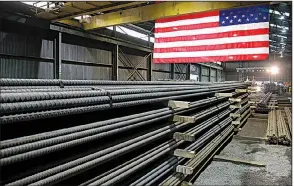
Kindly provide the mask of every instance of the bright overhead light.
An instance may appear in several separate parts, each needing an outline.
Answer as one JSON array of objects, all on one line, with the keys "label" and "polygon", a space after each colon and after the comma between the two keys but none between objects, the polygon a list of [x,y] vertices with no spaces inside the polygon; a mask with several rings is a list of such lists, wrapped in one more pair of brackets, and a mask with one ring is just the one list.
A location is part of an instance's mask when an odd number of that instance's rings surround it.
[{"label": "bright overhead light", "polygon": [[282,30],[282,32],[286,32],[286,30]]},{"label": "bright overhead light", "polygon": [[279,68],[275,66],[272,66],[270,70],[271,74],[278,74],[279,72]]},{"label": "bright overhead light", "polygon": [[282,16],[279,18],[283,20],[284,18],[284,16]]}]

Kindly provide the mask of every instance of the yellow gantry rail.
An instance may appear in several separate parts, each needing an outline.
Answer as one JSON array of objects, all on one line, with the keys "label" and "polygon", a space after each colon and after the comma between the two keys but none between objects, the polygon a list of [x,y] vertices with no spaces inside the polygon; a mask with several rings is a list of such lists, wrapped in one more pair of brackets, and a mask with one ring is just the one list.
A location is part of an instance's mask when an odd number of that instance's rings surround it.
[{"label": "yellow gantry rail", "polygon": [[169,17],[183,14],[187,14],[197,12],[203,12],[207,11],[225,9],[237,7],[257,4],[261,4],[261,2],[236,2],[232,1],[230,2],[167,2],[128,9],[120,11],[99,15],[88,18],[87,19],[86,23],[83,24],[85,30],[90,30],[105,27],[117,25],[133,23],[142,22],[159,19],[160,18]]}]

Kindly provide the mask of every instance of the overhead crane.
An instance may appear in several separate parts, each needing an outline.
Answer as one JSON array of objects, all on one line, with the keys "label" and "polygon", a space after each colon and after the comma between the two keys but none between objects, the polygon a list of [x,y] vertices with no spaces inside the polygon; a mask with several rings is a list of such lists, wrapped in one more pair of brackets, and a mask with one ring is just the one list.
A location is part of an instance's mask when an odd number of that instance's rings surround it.
[{"label": "overhead crane", "polygon": [[[155,4],[149,4],[149,6],[147,2],[130,2],[122,4],[117,4],[117,5],[105,2],[94,2],[96,4],[92,4],[93,2],[69,2],[65,3],[63,8],[62,8],[57,12],[48,12],[44,11],[37,14],[37,16],[44,19],[48,19],[54,22],[59,22],[73,26],[82,28],[86,30],[92,30],[110,26],[150,21],[151,20],[185,14],[215,10],[227,9],[237,7],[244,6],[248,6],[257,4],[261,4],[263,2],[201,2],[166,2]],[[71,18],[79,16],[84,16],[86,15],[92,15],[91,17],[83,18],[80,22]]]}]

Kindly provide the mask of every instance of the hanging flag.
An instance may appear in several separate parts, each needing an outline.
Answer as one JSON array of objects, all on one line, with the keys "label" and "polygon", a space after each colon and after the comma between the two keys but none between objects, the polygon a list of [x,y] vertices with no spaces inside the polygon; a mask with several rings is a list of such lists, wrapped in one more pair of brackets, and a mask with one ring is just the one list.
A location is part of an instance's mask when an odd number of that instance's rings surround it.
[{"label": "hanging flag", "polygon": [[153,62],[156,63],[185,63],[238,61],[263,60],[267,59],[269,54],[269,5],[261,5],[257,6],[205,12],[189,14],[156,20],[155,27],[155,36]]}]

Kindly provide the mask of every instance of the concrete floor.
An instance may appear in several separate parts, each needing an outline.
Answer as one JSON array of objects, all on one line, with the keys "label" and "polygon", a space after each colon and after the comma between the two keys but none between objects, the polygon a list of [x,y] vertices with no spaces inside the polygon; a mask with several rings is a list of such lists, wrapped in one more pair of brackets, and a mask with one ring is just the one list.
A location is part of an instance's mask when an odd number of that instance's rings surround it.
[{"label": "concrete floor", "polygon": [[[253,166],[236,164],[228,162],[224,162],[212,161],[210,165],[203,171],[193,185],[284,185],[291,185],[292,176],[291,176],[292,152],[291,147],[276,145],[268,145],[263,142],[233,138],[233,139],[222,151],[219,155],[230,158],[236,158],[244,160],[257,161],[266,164],[266,167],[255,167]],[[238,135],[244,134],[243,135],[262,138],[264,137],[266,128],[263,121],[260,125],[249,120]],[[255,131],[250,133],[249,131]]]}]

